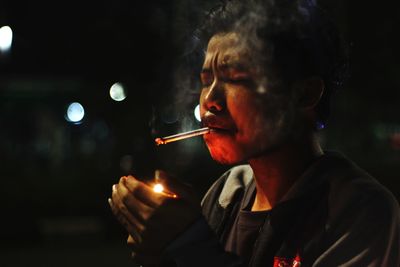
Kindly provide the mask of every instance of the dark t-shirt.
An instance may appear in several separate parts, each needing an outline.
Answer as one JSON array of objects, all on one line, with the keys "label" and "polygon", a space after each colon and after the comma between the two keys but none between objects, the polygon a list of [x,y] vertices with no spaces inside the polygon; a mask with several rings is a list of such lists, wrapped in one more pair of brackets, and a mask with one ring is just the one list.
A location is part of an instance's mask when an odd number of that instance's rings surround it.
[{"label": "dark t-shirt", "polygon": [[169,246],[166,254],[180,266],[200,267],[209,266],[275,266],[281,265],[294,266],[298,265],[318,267],[335,266],[364,266],[385,267],[400,266],[400,216],[398,201],[374,179],[341,154],[328,152],[313,164],[295,183],[279,204],[271,210],[255,244],[248,240],[242,243],[252,247],[251,260],[248,264],[241,258],[224,250],[238,251],[236,244],[242,244],[235,235],[239,234],[238,226],[232,227],[242,204],[243,194],[254,182],[252,169],[246,165],[234,167],[222,176],[212,187],[202,203],[205,219],[201,218]]},{"label": "dark t-shirt", "polygon": [[226,241],[225,246],[225,250],[240,256],[247,262],[250,260],[254,246],[262,228],[265,222],[265,221],[269,219],[269,211],[251,211],[251,207],[254,200],[256,191],[254,184],[251,186],[246,191],[243,199],[241,205],[241,207],[234,221],[229,234]]}]

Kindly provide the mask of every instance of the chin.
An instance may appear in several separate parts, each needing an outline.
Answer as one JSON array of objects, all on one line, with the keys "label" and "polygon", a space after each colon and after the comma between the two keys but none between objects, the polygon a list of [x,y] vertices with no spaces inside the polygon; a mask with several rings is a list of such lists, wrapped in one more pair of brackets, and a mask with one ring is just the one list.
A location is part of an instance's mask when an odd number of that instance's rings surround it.
[{"label": "chin", "polygon": [[237,142],[236,140],[224,139],[217,139],[205,138],[206,145],[212,158],[217,162],[221,164],[229,165],[233,165],[242,164],[247,162],[252,159],[271,154],[281,147],[281,143],[276,140],[273,142],[267,142],[264,138],[257,142]]},{"label": "chin", "polygon": [[247,158],[243,157],[243,153],[239,152],[242,151],[237,147],[232,146],[232,143],[226,144],[215,144],[211,142],[207,142],[207,146],[211,156],[215,161],[221,164],[228,165],[232,165],[241,163],[245,161],[246,159]]}]

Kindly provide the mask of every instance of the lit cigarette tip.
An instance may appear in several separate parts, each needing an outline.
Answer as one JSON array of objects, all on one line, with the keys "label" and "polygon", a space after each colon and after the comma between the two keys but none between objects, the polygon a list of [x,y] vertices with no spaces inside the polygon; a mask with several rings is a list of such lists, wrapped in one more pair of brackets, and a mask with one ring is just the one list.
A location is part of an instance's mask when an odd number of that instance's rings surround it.
[{"label": "lit cigarette tip", "polygon": [[156,138],[155,141],[157,145],[165,144],[165,143],[162,138]]},{"label": "lit cigarette tip", "polygon": [[167,144],[173,142],[179,141],[185,139],[194,137],[206,134],[210,132],[211,130],[210,128],[206,127],[204,128],[203,128],[186,132],[173,135],[165,137],[157,138],[155,139],[155,143],[158,145]]}]

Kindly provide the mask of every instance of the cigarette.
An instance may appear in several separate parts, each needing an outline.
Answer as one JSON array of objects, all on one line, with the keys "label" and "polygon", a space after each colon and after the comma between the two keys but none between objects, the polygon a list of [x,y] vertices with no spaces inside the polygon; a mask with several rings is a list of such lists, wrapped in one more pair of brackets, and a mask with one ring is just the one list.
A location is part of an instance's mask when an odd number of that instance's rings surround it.
[{"label": "cigarette", "polygon": [[156,138],[155,141],[156,144],[159,145],[167,144],[173,142],[185,139],[190,138],[197,136],[202,135],[209,133],[211,129],[207,127],[199,129],[177,134],[165,137]]}]

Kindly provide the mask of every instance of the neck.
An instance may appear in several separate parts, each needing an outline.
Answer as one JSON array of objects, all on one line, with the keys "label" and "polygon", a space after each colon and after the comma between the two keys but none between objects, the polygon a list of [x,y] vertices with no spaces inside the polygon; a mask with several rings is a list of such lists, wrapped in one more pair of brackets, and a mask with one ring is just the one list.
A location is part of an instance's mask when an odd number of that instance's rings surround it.
[{"label": "neck", "polygon": [[317,158],[323,154],[322,150],[317,140],[316,136],[312,135],[304,141],[300,142],[293,142],[286,144],[271,152],[271,151],[265,153],[255,158],[250,159],[249,163],[253,170],[255,176],[256,188],[256,197],[252,207],[252,211],[270,210],[276,205],[289,190],[294,183],[305,171],[310,164]]}]

